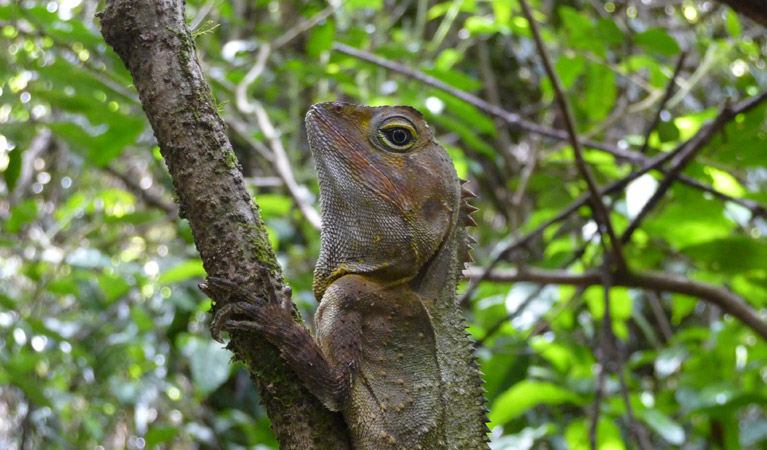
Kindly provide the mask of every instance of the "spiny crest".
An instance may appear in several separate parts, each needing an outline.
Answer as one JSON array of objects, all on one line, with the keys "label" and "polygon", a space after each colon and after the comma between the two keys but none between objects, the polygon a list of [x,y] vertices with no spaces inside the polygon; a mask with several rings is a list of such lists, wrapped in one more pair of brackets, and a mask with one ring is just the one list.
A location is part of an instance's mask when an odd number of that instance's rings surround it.
[{"label": "spiny crest", "polygon": [[461,203],[458,222],[464,228],[460,230],[461,238],[461,246],[459,250],[459,262],[464,265],[468,263],[473,262],[473,258],[471,254],[471,245],[476,243],[475,239],[469,235],[465,228],[470,227],[476,227],[477,223],[471,215],[479,209],[467,202],[478,196],[470,191],[466,185],[469,180],[459,178],[461,185]]}]

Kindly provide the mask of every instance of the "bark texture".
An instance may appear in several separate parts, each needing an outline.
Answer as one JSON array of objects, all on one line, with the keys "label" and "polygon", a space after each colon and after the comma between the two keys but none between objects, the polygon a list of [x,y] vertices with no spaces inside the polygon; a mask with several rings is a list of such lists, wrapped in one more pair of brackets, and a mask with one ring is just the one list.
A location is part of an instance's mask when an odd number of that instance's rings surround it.
[{"label": "bark texture", "polygon": [[[144,109],[154,131],[178,195],[181,216],[189,221],[206,271],[210,275],[232,280],[259,297],[267,297],[267,289],[286,290],[283,279],[256,204],[248,195],[239,166],[196,57],[194,41],[187,27],[183,0],[108,0],[101,17],[102,35],[130,70]],[[285,363],[274,346],[248,333],[234,333],[229,347],[247,366],[256,382],[282,449],[349,449],[346,428],[340,415],[332,413],[307,391]]]}]

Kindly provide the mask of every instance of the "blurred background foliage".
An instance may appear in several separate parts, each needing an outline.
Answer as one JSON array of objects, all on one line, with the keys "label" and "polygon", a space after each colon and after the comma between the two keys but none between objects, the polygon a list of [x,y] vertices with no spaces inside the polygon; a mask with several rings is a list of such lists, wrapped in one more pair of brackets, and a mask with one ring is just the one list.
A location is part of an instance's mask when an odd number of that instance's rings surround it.
[{"label": "blurred background foliage", "polygon": [[[103,0],[0,1],[0,449],[277,448],[266,417],[245,369],[228,364],[231,355],[208,336],[209,302],[195,286],[205,276],[187,224],[178,217],[171,184],[127,71],[99,34],[97,15]],[[337,42],[395,61],[519,114],[533,122],[562,129],[563,123],[527,24],[515,0],[357,0],[337,1],[188,0],[187,15],[201,61],[253,194],[257,199],[297,303],[308,318],[317,304],[310,290],[320,236],[309,215],[317,200],[317,185],[301,119],[311,103],[340,99],[369,105],[406,104],[420,108],[478,195],[476,265],[485,266],[506,243],[559,212],[585,190],[567,144],[515,129],[447,93],[333,49]],[[693,135],[727,100],[740,100],[767,90],[765,29],[712,0],[538,0],[532,4],[583,135],[627,149],[640,149],[682,52],[687,53],[646,151],[649,156],[672,149]],[[611,313],[633,413],[655,448],[767,448],[767,344],[746,326],[695,298],[623,288],[611,289]],[[472,294],[466,310],[486,375],[494,449],[589,449],[589,428],[594,412],[601,320],[605,312],[602,288],[482,282]],[[677,182],[625,248],[630,267],[675,273],[730,288],[758,310],[767,308],[767,224],[762,209],[744,207]],[[764,105],[737,117],[684,172],[732,197],[767,203],[767,128]],[[587,208],[583,208],[500,266],[527,265],[580,271],[601,265],[601,252]],[[597,449],[635,449],[615,367],[608,366],[599,404]],[[642,177],[608,202],[619,231],[635,216],[661,178],[655,173]],[[585,153],[601,184],[628,174],[632,165],[591,148]],[[254,71],[259,52],[269,57]]]}]

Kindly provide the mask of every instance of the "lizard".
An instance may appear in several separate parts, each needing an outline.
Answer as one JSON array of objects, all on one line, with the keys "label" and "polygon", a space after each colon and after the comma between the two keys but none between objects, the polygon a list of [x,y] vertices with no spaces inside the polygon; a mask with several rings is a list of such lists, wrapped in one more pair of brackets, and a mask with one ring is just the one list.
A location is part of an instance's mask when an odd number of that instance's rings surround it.
[{"label": "lizard", "polygon": [[315,316],[315,338],[292,317],[292,301],[276,294],[268,299],[256,298],[225,279],[210,277],[200,288],[223,305],[215,314],[210,329],[217,341],[221,331],[244,330],[257,332],[274,344],[311,393],[332,411],[342,412],[355,450],[451,449],[458,450],[488,449],[488,432],[482,376],[456,295],[458,277],[469,257],[471,239],[465,227],[477,225],[471,214],[477,210],[466,201],[475,196],[457,176],[451,157],[437,141],[420,111],[408,106],[367,107],[338,102],[313,104],[306,116],[307,137],[318,175],[322,216],[321,247],[314,274],[313,291],[319,303]]}]

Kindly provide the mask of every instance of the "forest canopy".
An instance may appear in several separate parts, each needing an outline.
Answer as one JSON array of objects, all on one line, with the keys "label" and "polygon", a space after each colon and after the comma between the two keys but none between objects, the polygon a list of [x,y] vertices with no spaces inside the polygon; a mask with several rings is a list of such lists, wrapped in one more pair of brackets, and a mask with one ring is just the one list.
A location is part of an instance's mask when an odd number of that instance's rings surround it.
[{"label": "forest canopy", "polygon": [[[184,5],[187,29],[160,29],[183,46],[176,59],[200,68],[211,95],[186,100],[208,108],[178,110],[160,118],[110,42],[103,0],[0,1],[0,379],[0,448],[238,448],[279,448],[258,388],[259,362],[230,363],[233,354],[209,336],[211,301],[197,289],[206,274],[181,191],[157,124],[191,116],[188,132],[212,130],[208,115],[220,116],[247,189],[257,204],[279,267],[307,324],[318,306],[312,290],[312,272],[319,250],[319,191],[302,118],[313,103],[338,100],[367,105],[410,105],[420,110],[477,197],[474,262],[468,266],[458,292],[485,376],[493,449],[764,448],[767,444],[767,220],[767,20],[756,2],[672,0],[475,0],[189,1]],[[191,176],[206,183],[206,173]]]}]

